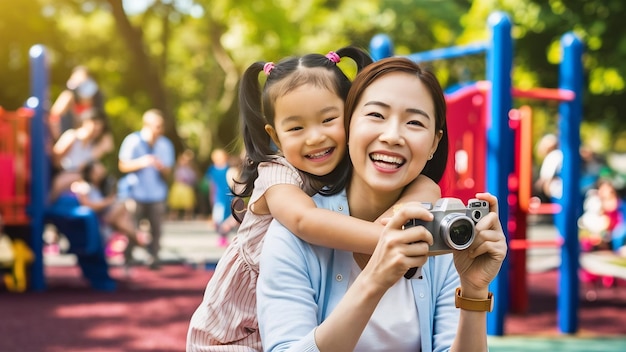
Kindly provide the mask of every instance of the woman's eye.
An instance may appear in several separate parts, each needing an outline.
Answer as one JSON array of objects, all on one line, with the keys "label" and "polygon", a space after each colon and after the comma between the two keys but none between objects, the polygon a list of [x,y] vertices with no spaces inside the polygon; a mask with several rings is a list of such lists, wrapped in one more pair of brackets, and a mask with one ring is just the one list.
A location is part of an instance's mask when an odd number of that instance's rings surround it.
[{"label": "woman's eye", "polygon": [[371,112],[366,115],[368,116],[372,116],[372,117],[384,119],[383,115],[377,112]]},{"label": "woman's eye", "polygon": [[424,123],[418,120],[412,120],[407,123],[410,125],[414,125],[423,127],[425,126]]}]

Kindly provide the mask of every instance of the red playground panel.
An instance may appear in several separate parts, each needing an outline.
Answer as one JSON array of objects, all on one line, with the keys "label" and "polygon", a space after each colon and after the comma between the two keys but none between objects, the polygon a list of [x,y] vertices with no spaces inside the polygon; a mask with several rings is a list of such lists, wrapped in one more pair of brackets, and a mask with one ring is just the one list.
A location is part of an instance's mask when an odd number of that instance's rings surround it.
[{"label": "red playground panel", "polygon": [[0,213],[6,225],[20,225],[27,224],[29,219],[25,211],[29,201],[29,190],[31,173],[30,164],[30,146],[29,133],[30,119],[33,115],[33,110],[22,108],[15,111],[7,111],[0,107]]},{"label": "red playground panel", "polygon": [[449,142],[449,151],[447,167],[440,184],[443,197],[457,197],[465,202],[469,199],[474,197],[476,193],[486,191],[486,138],[487,124],[486,120],[487,106],[487,87],[479,82],[473,85],[462,88],[453,93],[446,96],[447,106],[447,123]]}]

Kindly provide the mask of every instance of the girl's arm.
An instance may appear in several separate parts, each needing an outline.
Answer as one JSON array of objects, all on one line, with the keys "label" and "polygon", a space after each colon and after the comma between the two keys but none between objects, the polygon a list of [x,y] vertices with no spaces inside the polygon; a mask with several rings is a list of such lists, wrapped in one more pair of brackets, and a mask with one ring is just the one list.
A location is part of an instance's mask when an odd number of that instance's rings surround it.
[{"label": "girl's arm", "polygon": [[[317,208],[313,200],[297,186],[289,184],[281,184],[270,187],[265,193],[265,198],[270,214],[292,232],[304,240],[316,245],[354,252],[369,254],[373,253],[383,227],[380,223],[366,221],[325,209]],[[399,199],[399,203],[415,200],[433,202],[440,197],[440,191],[438,185],[429,178],[421,175],[405,190],[405,195]],[[389,209],[382,217],[391,217],[393,210]]]},{"label": "girl's arm", "polygon": [[[428,177],[420,174],[418,177],[405,188],[401,196],[395,204],[400,204],[410,202],[419,202],[434,203],[441,198],[441,190],[438,184]],[[379,221],[382,218],[390,218],[393,214],[393,209],[389,209],[379,217]]]}]

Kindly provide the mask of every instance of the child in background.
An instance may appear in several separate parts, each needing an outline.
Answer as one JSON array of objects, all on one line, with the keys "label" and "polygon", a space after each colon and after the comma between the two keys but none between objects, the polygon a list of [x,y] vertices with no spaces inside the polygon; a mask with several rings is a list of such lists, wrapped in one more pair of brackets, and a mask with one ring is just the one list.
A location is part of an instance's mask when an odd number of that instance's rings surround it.
[{"label": "child in background", "polygon": [[231,216],[231,209],[230,205],[233,198],[233,195],[229,186],[227,176],[229,168],[229,154],[223,149],[217,148],[211,154],[212,165],[206,170],[205,178],[208,179],[210,187],[210,202],[212,209],[212,220],[219,236],[218,241],[218,246],[225,247],[228,245],[228,238],[229,230],[222,224]]},{"label": "child in background", "polygon": [[178,219],[179,213],[183,212],[185,220],[192,220],[196,201],[195,196],[195,188],[197,180],[197,175],[193,164],[194,152],[188,149],[179,156],[174,168],[174,180],[169,193],[168,198],[169,215],[170,220]]},{"label": "child in background", "polygon": [[98,215],[101,227],[101,233],[105,243],[109,241],[114,231],[119,231],[127,238],[127,245],[124,250],[124,259],[127,264],[132,261],[132,251],[134,247],[138,245],[137,234],[138,231],[133,220],[132,215],[128,211],[123,201],[118,201],[117,195],[113,186],[114,182],[110,177],[104,165],[98,161],[93,161],[86,164],[81,171],[81,180],[73,183],[71,188],[72,192],[76,194],[80,204],[88,207],[94,210]]},{"label": "child in background", "polygon": [[[235,238],[218,263],[212,279],[208,282],[203,301],[192,317],[187,337],[187,351],[262,351],[256,315],[256,284],[259,260],[264,236],[271,221],[275,218],[303,239],[317,245],[366,253],[372,253],[378,241],[383,225],[360,220],[316,207],[310,196],[320,191],[331,195],[342,190],[335,187],[347,174],[348,159],[344,121],[344,103],[351,82],[337,65],[343,56],[355,60],[358,71],[371,62],[371,58],[361,50],[349,47],[325,55],[314,54],[282,60],[279,64],[256,62],[245,71],[240,87],[241,124],[247,156],[238,183],[244,189],[236,195],[250,198],[247,212]],[[419,176],[407,193],[421,193],[420,200],[433,202],[440,197],[439,187],[426,176]],[[268,79],[261,90],[258,74],[263,71]]]}]

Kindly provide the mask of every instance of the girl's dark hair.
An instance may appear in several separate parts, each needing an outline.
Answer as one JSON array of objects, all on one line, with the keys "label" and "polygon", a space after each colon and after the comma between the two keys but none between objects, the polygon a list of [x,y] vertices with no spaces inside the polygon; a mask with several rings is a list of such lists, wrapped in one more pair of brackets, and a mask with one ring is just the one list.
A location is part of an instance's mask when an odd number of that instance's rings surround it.
[{"label": "girl's dark hair", "polygon": [[90,161],[84,165],[81,169],[81,178],[86,182],[91,184],[93,181],[91,178],[91,174],[93,169],[98,161]]},{"label": "girl's dark hair", "polygon": [[[277,99],[294,89],[306,84],[326,88],[334,92],[345,101],[352,83],[335,62],[321,54],[308,54],[303,56],[286,58],[275,64],[267,76],[262,88],[259,79],[259,73],[263,72],[266,62],[255,62],[244,72],[240,85],[239,97],[240,117],[240,126],[246,154],[240,178],[236,183],[243,186],[241,192],[232,191],[239,197],[248,197],[252,193],[254,182],[258,176],[257,167],[262,162],[270,161],[277,156],[277,149],[265,129],[266,123],[274,127],[274,105]],[[348,159],[347,154],[332,173],[321,177],[305,173],[306,177],[314,178],[329,186],[325,192],[336,193],[342,189],[334,186],[335,181],[348,167]],[[355,61],[358,72],[373,61],[365,51],[355,47],[345,47],[335,52],[340,58],[347,57]]]},{"label": "girl's dark hair", "polygon": [[94,183],[93,179],[91,177],[92,172],[96,164],[101,162],[97,160],[92,160],[87,163],[82,167],[80,171],[81,177],[87,183],[91,184],[99,189],[103,196],[107,196],[111,194],[116,191],[116,186],[117,180],[111,175],[107,174],[98,184]]},{"label": "girl's dark hair", "polygon": [[[347,135],[347,140],[349,140],[349,128],[352,115],[364,91],[375,81],[382,76],[390,73],[399,72],[404,72],[416,76],[424,85],[429,92],[433,100],[435,111],[435,131],[442,131],[442,135],[437,148],[431,160],[428,160],[421,174],[427,176],[437,183],[441,180],[447,163],[449,145],[446,118],[446,103],[444,94],[441,86],[435,75],[409,59],[398,57],[394,57],[381,60],[374,63],[365,68],[354,80],[350,91],[345,101],[344,122]],[[351,163],[349,163],[349,170],[341,181],[342,185],[345,186],[349,180],[352,170]]]}]

